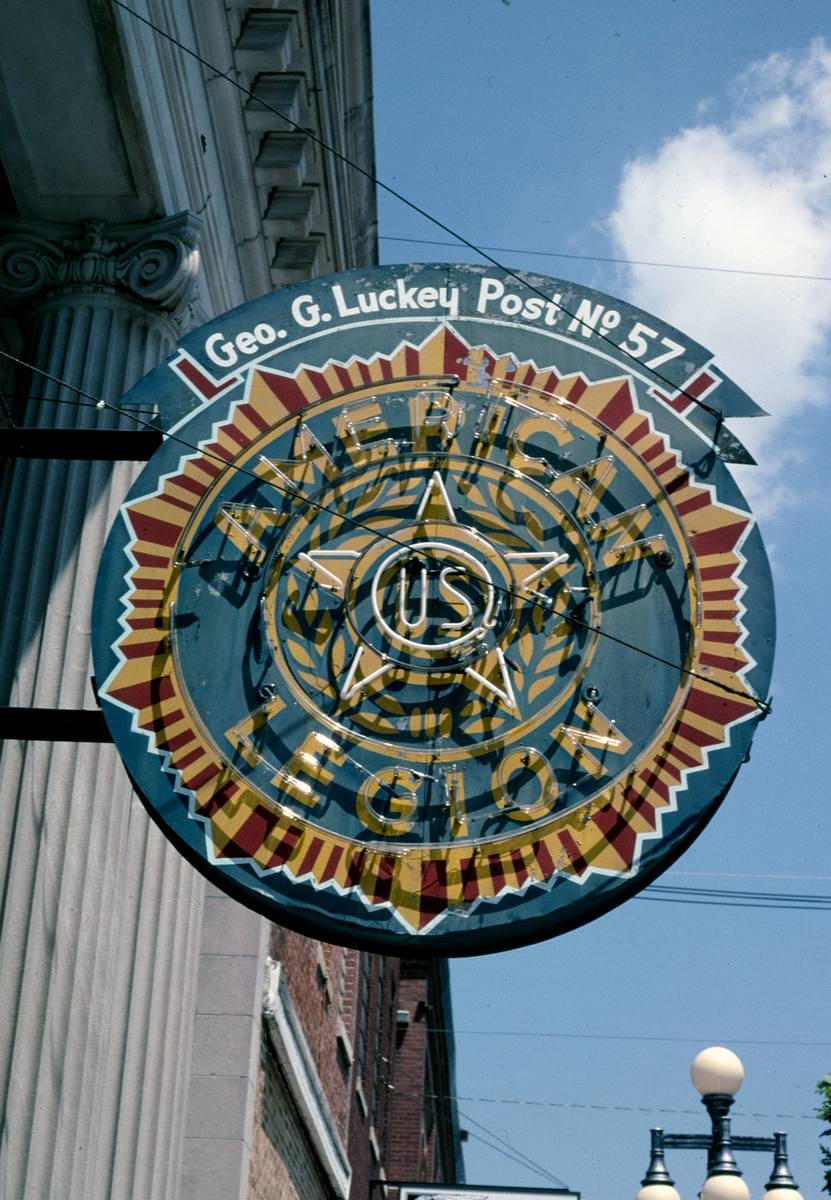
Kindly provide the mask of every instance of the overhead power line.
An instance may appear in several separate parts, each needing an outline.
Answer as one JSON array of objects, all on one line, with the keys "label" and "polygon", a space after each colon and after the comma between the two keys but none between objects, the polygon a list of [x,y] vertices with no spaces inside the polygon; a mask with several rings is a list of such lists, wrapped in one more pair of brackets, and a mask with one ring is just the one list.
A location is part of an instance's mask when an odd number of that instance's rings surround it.
[{"label": "overhead power line", "polygon": [[[572,611],[566,617],[569,622],[645,657],[678,671],[680,675],[703,680],[719,690],[750,700],[765,717],[770,712],[770,704],[751,691],[736,688],[718,679],[713,679],[683,664],[673,662],[627,640],[616,636],[599,626],[581,621]],[[31,371],[84,399],[73,400],[57,397],[40,397],[46,402],[107,410],[132,419],[141,426],[159,433],[158,425],[135,412],[106,401],[19,357],[0,349],[0,357]],[[215,461],[224,469],[236,471],[258,483],[264,482],[253,470],[230,463],[222,456],[169,431],[161,431],[164,438]],[[408,550],[410,545],[388,532],[380,532],[351,514],[339,512],[308,497],[306,504],[315,510],[338,516],[353,526],[383,538],[390,543]],[[520,596],[505,585],[492,583],[493,589],[522,602],[549,609],[533,597]],[[267,484],[283,495],[290,496],[294,494],[289,487],[270,479]],[[429,552],[422,552],[423,557],[436,561]]]},{"label": "overhead power line", "polygon": [[813,904],[797,903],[790,904],[774,903],[769,903],[759,900],[737,900],[733,901],[717,900],[681,896],[655,895],[648,892],[642,892],[636,899],[667,903],[734,908],[738,907],[770,909],[781,911],[831,911],[831,906],[826,903]]},{"label": "overhead power line", "polygon": [[782,893],[660,884],[653,884],[640,893],[637,898],[663,902],[713,905],[725,907],[750,907],[810,911],[831,911],[831,895],[804,893]]},{"label": "overhead power line", "polygon": [[[611,346],[617,354],[623,354],[641,369],[647,366],[602,330],[589,327],[571,310],[510,268],[418,204],[334,147],[308,128],[294,121],[263,97],[234,78],[230,71],[223,71],[195,50],[121,0],[113,0],[117,6],[212,72],[216,77],[226,79],[232,86],[270,111],[292,128],[301,133],[334,157],[454,239],[456,244],[465,246],[547,302],[554,303],[561,312],[595,335],[597,339]],[[609,638],[654,660],[671,666],[689,677],[700,677],[698,673],[680,664],[670,663],[646,650],[614,637],[598,627],[587,625],[571,614],[570,620],[591,632]],[[683,395],[698,407],[712,415],[718,425],[724,416],[719,411],[674,383],[654,367],[647,367],[653,377],[670,389],[672,394]],[[725,692],[749,697],[763,715],[767,715],[770,707],[768,702],[750,692],[734,688],[720,680],[706,680]]]},{"label": "overhead power line", "polygon": [[831,1047],[831,1040],[792,1040],[702,1037],[679,1036],[655,1034],[644,1035],[571,1031],[521,1030],[505,1028],[477,1029],[441,1028],[430,1026],[432,1032],[469,1036],[580,1040],[663,1042],[697,1045],[713,1044],[813,1048]]},{"label": "overhead power line", "polygon": [[[695,271],[745,276],[812,281],[831,282],[831,276],[760,270],[699,264],[677,263],[606,256],[558,252],[535,249],[480,245],[479,251],[525,256],[533,256],[610,264],[678,270]],[[469,248],[471,244],[465,241],[448,241],[414,238],[381,234],[379,240],[407,244],[435,246],[456,248],[461,247]]]},{"label": "overhead power line", "polygon": [[754,879],[801,881],[816,881],[831,882],[831,875],[787,874],[705,871],[690,871],[678,869],[673,869],[666,874],[665,878],[678,877],[721,878]]},{"label": "overhead power line", "polygon": [[[457,1116],[482,1131],[485,1136],[466,1130],[468,1136],[472,1139],[480,1142],[503,1157],[526,1169],[531,1171],[558,1187],[566,1187],[564,1181],[492,1129],[456,1106]],[[454,1104],[458,1097],[436,1093],[417,1093],[398,1088],[388,1077],[384,1076],[382,1082],[387,1091],[408,1099],[441,1101],[443,1106],[449,1101]],[[452,1131],[456,1123],[439,1108],[433,1108],[434,1117]]]},{"label": "overhead power line", "polygon": [[[475,1119],[468,1113],[457,1108],[459,1116],[467,1123],[475,1126],[489,1135],[492,1140],[491,1142],[467,1129],[468,1136],[480,1141],[502,1155],[537,1173],[542,1177],[547,1179],[556,1186],[566,1186],[565,1181],[542,1166],[529,1156],[512,1145],[504,1138]],[[435,1098],[435,1094],[430,1094],[430,1098]]]},{"label": "overhead power line", "polygon": [[[426,1097],[435,1100],[470,1103],[483,1103],[507,1106],[624,1112],[700,1116],[700,1109],[693,1109],[639,1105],[584,1103],[573,1101],[559,1101],[522,1097],[500,1097],[490,1094],[482,1096],[470,1096],[446,1093],[427,1093]],[[734,1112],[738,1116],[767,1120],[817,1120],[816,1114],[770,1113],[754,1112],[737,1108]],[[419,1094],[394,1089],[398,1095],[419,1099]]]},{"label": "overhead power line", "polygon": [[[479,246],[395,188],[333,146],[307,127],[293,120],[255,91],[240,83],[231,73],[231,69],[224,71],[193,49],[121,0],[113,0],[114,4],[209,70],[216,77],[226,79],[233,87],[271,112],[291,128],[302,134],[319,147],[452,238],[455,244],[464,246],[519,283],[529,291],[556,306],[564,315],[577,322],[583,330],[589,330],[599,340],[611,346],[618,355],[623,354],[641,369],[647,366],[617,343],[607,333],[589,326],[570,309],[493,256],[483,247]],[[672,381],[654,367],[647,367],[653,377],[670,389],[671,394],[682,395],[702,410],[710,413],[717,422],[721,421],[723,414]]]}]

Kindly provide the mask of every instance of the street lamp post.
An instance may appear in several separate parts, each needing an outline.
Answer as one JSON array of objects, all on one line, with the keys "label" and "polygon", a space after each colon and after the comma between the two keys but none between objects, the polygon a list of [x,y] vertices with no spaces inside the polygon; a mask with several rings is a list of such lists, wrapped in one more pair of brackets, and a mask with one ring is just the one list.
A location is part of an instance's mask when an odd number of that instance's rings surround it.
[{"label": "street lamp post", "polygon": [[750,1200],[750,1193],[733,1154],[734,1150],[774,1153],[774,1162],[763,1200],[803,1200],[788,1167],[786,1133],[778,1132],[771,1137],[745,1137],[732,1135],[729,1111],[744,1079],[744,1068],[738,1056],[723,1047],[711,1047],[699,1053],[692,1064],[691,1078],[711,1119],[710,1135],[668,1134],[659,1128],[652,1129],[650,1163],[636,1200],[681,1200],[665,1163],[664,1152],[669,1148],[707,1150],[707,1175],[699,1200]]}]

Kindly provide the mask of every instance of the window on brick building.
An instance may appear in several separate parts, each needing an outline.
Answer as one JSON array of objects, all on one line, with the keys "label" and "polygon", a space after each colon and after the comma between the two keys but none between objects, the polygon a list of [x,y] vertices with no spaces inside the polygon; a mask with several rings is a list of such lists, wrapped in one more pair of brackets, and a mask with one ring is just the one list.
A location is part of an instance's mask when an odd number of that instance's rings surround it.
[{"label": "window on brick building", "polygon": [[376,985],[375,1006],[373,1072],[372,1090],[370,1100],[370,1111],[373,1124],[377,1123],[379,1094],[382,1070],[384,1065],[383,1060],[382,1035],[384,1027],[384,998],[386,978],[386,961],[382,956],[378,961],[378,972]]},{"label": "window on brick building", "polygon": [[363,1080],[365,1075],[370,991],[371,981],[371,955],[362,952],[359,996],[357,1041],[356,1054],[356,1077],[359,1083]]},{"label": "window on brick building", "polygon": [[425,1138],[428,1142],[432,1135],[435,1123],[435,1109],[433,1068],[430,1054],[428,1052],[426,1060],[425,1075],[424,1125]]}]

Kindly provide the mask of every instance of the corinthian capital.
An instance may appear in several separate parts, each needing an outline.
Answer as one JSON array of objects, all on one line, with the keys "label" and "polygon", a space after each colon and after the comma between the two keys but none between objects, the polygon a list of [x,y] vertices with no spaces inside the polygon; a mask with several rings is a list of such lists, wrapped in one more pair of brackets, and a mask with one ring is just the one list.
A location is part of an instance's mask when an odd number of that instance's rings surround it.
[{"label": "corinthian capital", "polygon": [[17,219],[0,219],[0,298],[13,302],[41,301],[56,294],[75,293],[116,292],[175,315],[186,305],[198,271],[198,241],[201,219],[188,212],[153,222],[111,224],[89,219],[75,225]]}]

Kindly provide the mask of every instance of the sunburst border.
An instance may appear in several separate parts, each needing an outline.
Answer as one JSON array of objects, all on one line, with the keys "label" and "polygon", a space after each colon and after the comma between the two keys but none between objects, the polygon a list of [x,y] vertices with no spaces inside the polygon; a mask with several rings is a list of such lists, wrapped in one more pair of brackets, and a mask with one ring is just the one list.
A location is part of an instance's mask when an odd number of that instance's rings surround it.
[{"label": "sunburst border", "polygon": [[[638,409],[628,375],[591,382],[579,373],[562,377],[554,370],[470,344],[449,325],[433,330],[420,345],[404,340],[392,353],[330,361],[323,367],[302,365],[289,375],[261,365],[250,371],[242,398],[233,402],[196,451],[182,455],[176,468],[160,478],[157,490],[125,503],[121,511],[129,532],[121,633],[113,648],[119,661],[101,689],[101,696],[131,713],[131,727],[162,760],[161,771],[175,774],[175,790],[187,798],[191,817],[204,823],[206,856],[215,867],[247,864],[261,877],[278,872],[296,883],[358,897],[369,909],[388,908],[408,933],[432,931],[450,912],[468,914],[479,905],[552,885],[561,877],[582,884],[596,874],[630,876],[636,872],[644,843],[662,835],[662,817],[674,811],[691,775],[707,768],[711,753],[730,745],[730,730],[759,713],[759,705],[745,678],[755,664],[743,646],[746,639],[742,546],[754,523],[750,514],[717,501],[713,486],[695,482],[665,435],[655,429],[650,414]],[[191,716],[176,675],[169,637],[169,615],[177,584],[176,548],[194,508],[248,442],[304,406],[350,388],[370,387],[403,376],[457,374],[469,389],[484,392],[483,375],[500,380],[502,388],[546,394],[579,407],[610,428],[636,452],[670,496],[696,558],[701,598],[700,628],[690,687],[669,733],[643,756],[636,769],[585,806],[554,817],[531,837],[520,832],[483,847],[380,848],[363,845],[304,823],[289,803],[281,813],[241,781]]]}]

